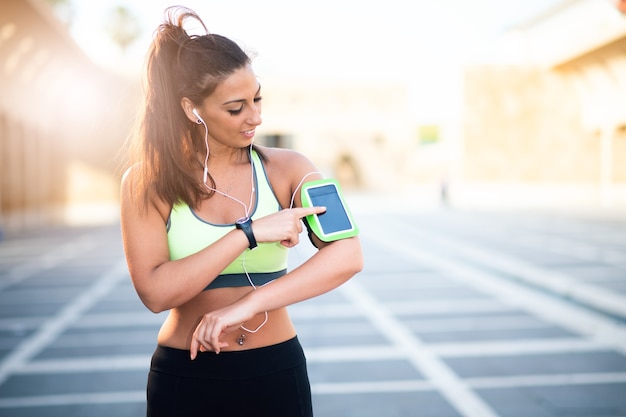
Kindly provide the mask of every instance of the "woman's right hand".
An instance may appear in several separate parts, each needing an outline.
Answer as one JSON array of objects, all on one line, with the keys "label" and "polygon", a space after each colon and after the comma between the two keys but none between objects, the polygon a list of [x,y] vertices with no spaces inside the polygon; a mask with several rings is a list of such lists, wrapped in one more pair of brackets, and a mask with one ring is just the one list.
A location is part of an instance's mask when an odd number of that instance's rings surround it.
[{"label": "woman's right hand", "polygon": [[296,246],[299,242],[299,235],[303,229],[303,225],[301,219],[306,216],[314,214],[320,214],[326,211],[326,207],[296,207],[298,208],[285,209],[267,216],[263,217],[252,222],[252,230],[257,242],[280,242],[282,245],[290,248]]}]

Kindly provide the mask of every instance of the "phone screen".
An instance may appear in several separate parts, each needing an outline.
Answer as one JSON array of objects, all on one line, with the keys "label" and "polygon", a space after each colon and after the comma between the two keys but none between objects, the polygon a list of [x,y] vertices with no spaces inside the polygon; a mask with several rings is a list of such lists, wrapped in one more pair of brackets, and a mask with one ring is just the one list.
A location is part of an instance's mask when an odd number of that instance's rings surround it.
[{"label": "phone screen", "polygon": [[330,234],[341,231],[350,230],[353,226],[345,210],[336,188],[333,184],[329,184],[316,187],[311,187],[308,191],[313,206],[323,206],[327,208],[325,212],[317,215],[324,234]]}]

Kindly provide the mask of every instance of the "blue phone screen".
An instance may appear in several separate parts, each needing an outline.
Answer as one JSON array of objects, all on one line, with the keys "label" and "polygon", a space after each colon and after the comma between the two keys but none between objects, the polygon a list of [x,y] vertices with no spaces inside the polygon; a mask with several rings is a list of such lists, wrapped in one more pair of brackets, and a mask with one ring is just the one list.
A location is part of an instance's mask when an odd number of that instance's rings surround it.
[{"label": "blue phone screen", "polygon": [[327,208],[325,212],[317,215],[324,234],[329,234],[342,231],[351,230],[353,227],[341,201],[336,188],[334,185],[325,185],[317,187],[311,188],[307,191],[314,206],[323,206]]}]

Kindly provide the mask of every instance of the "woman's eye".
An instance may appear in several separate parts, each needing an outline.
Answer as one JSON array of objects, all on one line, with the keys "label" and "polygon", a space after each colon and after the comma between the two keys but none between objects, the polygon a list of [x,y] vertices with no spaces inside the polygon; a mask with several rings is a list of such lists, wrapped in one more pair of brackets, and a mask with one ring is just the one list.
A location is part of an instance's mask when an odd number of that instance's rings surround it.
[{"label": "woman's eye", "polygon": [[[238,109],[232,110],[228,110],[229,114],[233,116],[237,116],[238,115],[243,111],[244,105],[243,105]],[[262,99],[261,95],[260,97],[256,97],[253,99],[254,103],[257,103],[261,101]]]}]

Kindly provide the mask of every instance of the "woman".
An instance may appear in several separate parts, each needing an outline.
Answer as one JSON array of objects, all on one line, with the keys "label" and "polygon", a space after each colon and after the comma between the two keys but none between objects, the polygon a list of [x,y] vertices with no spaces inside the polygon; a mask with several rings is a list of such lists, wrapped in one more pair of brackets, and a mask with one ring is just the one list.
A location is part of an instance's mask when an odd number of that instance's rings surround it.
[{"label": "woman", "polygon": [[190,37],[182,26],[191,19],[206,27],[194,12],[183,7],[167,8],[166,20],[157,30],[148,55],[145,103],[133,144],[134,158],[122,181],[121,222],[124,248],[132,281],[141,300],[152,312],[170,311],[159,332],[147,385],[148,416],[312,416],[311,397],[304,355],[285,307],[334,289],[362,270],[361,245],[356,237],[325,243],[312,234],[310,239],[319,250],[299,267],[287,273],[287,249],[298,244],[304,215],[324,213],[324,207],[303,208],[298,193],[303,182],[322,178],[312,163],[298,152],[252,145],[256,127],[261,124],[261,87],[252,69],[250,59],[232,40],[213,34]]}]

